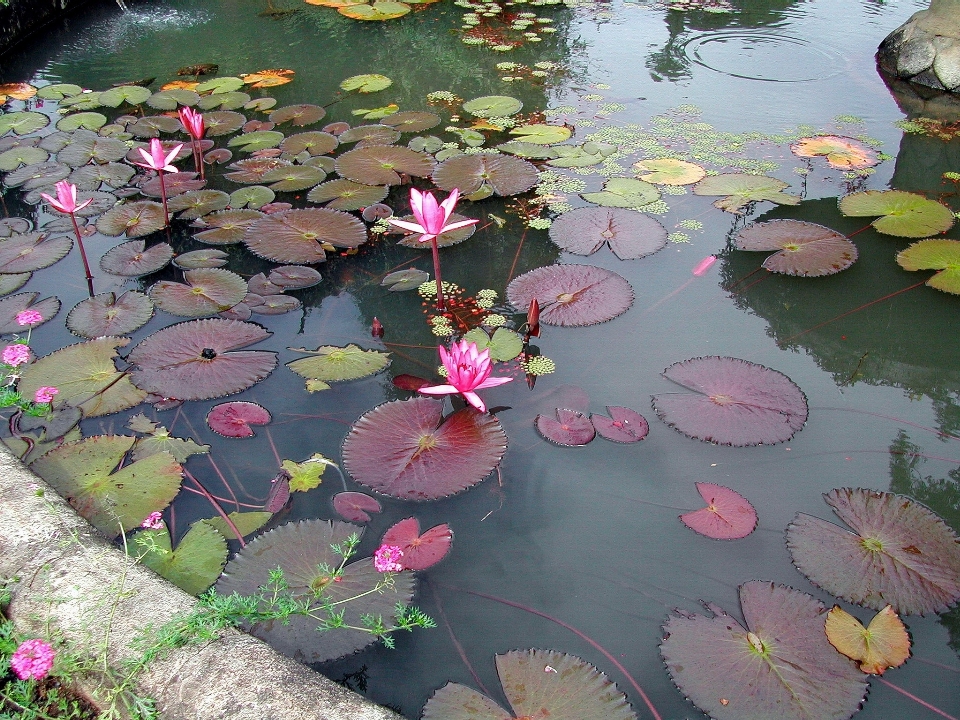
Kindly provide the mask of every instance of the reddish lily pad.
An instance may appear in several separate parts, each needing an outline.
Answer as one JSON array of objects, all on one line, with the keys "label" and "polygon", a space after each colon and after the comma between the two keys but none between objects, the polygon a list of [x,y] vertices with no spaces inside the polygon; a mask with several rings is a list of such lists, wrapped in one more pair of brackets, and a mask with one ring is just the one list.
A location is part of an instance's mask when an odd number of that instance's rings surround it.
[{"label": "reddish lily pad", "polygon": [[629,408],[617,406],[606,406],[610,417],[596,414],[590,414],[590,420],[599,435],[608,440],[621,443],[630,443],[643,440],[649,432],[649,424],[643,416]]},{"label": "reddish lily pad", "polygon": [[297,298],[282,294],[274,294],[263,297],[263,302],[249,306],[252,313],[266,315],[278,315],[300,309],[303,303]]},{"label": "reddish lily pad", "polygon": [[751,504],[740,494],[724,486],[698,482],[696,488],[708,506],[678,516],[685,525],[702,535],[719,540],[739,539],[747,536],[753,532],[757,525],[758,520],[756,512]]},{"label": "reddish lily pad", "polygon": [[[159,176],[144,183],[140,188],[143,195],[160,199],[165,192],[168,199],[168,208],[170,199],[182,194],[201,190],[206,184],[206,179],[199,179],[198,174],[192,171],[184,171],[185,172],[163,173],[163,187],[161,192],[161,180]],[[214,210],[223,208],[210,208]]]},{"label": "reddish lily pad", "polygon": [[741,447],[782,442],[792,437],[806,422],[808,412],[806,398],[801,390],[788,377],[772,369],[737,358],[711,356],[697,358],[677,363],[664,370],[664,377],[694,392],[661,394],[653,397],[653,406],[661,420],[685,435],[708,442]]},{"label": "reddish lily pad", "polygon": [[780,250],[764,260],[763,267],[769,271],[790,275],[812,277],[835,274],[851,266],[858,257],[858,247],[842,234],[824,226],[813,223],[788,219],[780,219],[771,221],[754,223],[742,229],[736,237],[736,245],[739,250],[758,251]]},{"label": "reddish lily pad", "polygon": [[590,255],[607,243],[620,260],[637,259],[654,253],[665,247],[667,240],[667,231],[658,221],[648,216],[629,209],[598,207],[582,207],[563,214],[552,223],[549,232],[551,240],[565,250],[580,255]]},{"label": "reddish lily pad", "polygon": [[799,157],[809,158],[819,156],[824,156],[829,166],[835,168],[843,170],[853,170],[871,167],[879,163],[876,151],[866,146],[853,138],[829,135],[802,138],[791,145],[792,152]]},{"label": "reddish lily pad", "polygon": [[97,220],[97,230],[102,234],[113,237],[123,235],[132,238],[141,237],[162,229],[166,223],[163,207],[160,203],[149,201],[141,201],[118,205],[108,211]]},{"label": "reddish lily pad", "polygon": [[209,228],[192,236],[197,240],[204,243],[214,245],[227,245],[241,242],[248,227],[265,216],[264,213],[251,209],[232,209],[212,213],[202,218],[203,227]]},{"label": "reddish lily pad", "polygon": [[359,147],[342,154],[336,160],[336,172],[346,179],[369,185],[398,185],[402,181],[400,173],[417,177],[427,177],[433,172],[434,164],[432,157],[425,153],[417,152],[408,147],[379,146]]},{"label": "reddish lily pad", "polygon": [[358,218],[343,212],[322,208],[307,208],[283,211],[269,215],[248,226],[243,241],[254,254],[277,262],[296,264],[312,264],[324,262],[326,258],[325,247],[356,248],[367,240],[366,228]]},{"label": "reddish lily pad", "polygon": [[388,402],[366,413],[352,427],[343,444],[343,465],[357,482],[389,496],[412,500],[430,500],[458,493],[482,481],[497,467],[506,449],[507,438],[495,416],[467,407],[443,419],[443,400],[416,396],[408,400]]},{"label": "reddish lily pad", "polygon": [[512,651],[496,657],[497,671],[506,697],[512,710],[505,711],[492,699],[466,686],[451,682],[436,691],[424,707],[421,720],[495,720],[539,718],[548,717],[552,720],[637,720],[626,698],[608,678],[589,663],[575,656],[551,650],[530,649]]},{"label": "reddish lily pad", "polygon": [[660,651],[672,679],[684,695],[712,718],[719,720],[845,720],[858,711],[867,690],[867,683],[857,667],[830,645],[825,634],[826,608],[813,597],[789,587],[761,581],[752,581],[739,586],[740,601],[746,627],[716,605],[704,604],[711,615],[698,615],[678,610],[664,626],[664,637]]},{"label": "reddish lily pad", "polygon": [[596,432],[594,427],[589,418],[582,413],[572,410],[556,408],[557,420],[539,414],[535,420],[535,426],[542,437],[558,445],[572,447],[586,445],[594,439]]},{"label": "reddish lily pad", "polygon": [[101,269],[108,273],[125,277],[138,277],[158,271],[167,265],[173,257],[173,249],[168,243],[159,243],[147,249],[144,240],[132,240],[116,246],[103,255],[100,262]]},{"label": "reddish lily pad", "polygon": [[[270,572],[278,567],[282,569],[290,591],[299,599],[313,601],[318,590],[335,603],[351,598],[350,602],[335,605],[344,611],[344,624],[363,628],[362,616],[382,617],[386,625],[394,616],[396,605],[407,605],[412,598],[415,580],[412,573],[395,573],[391,586],[375,591],[384,576],[375,570],[371,557],[347,564],[336,583],[328,569],[339,567],[342,559],[331,546],[343,544],[351,534],[361,534],[363,529],[349,523],[308,520],[283,525],[254,539],[229,562],[215,589],[222,594],[238,593],[247,596],[255,594],[260,586],[268,582]],[[338,629],[330,632],[317,632],[316,620],[292,615],[289,623],[267,622],[253,625],[249,630],[253,635],[267,641],[280,652],[306,663],[319,662],[348,655],[374,642],[376,637],[365,630]]]},{"label": "reddish lily pad", "polygon": [[414,516],[400,521],[388,529],[381,540],[381,545],[399,546],[402,552],[401,564],[404,570],[425,570],[436,564],[447,555],[452,545],[453,533],[446,523],[432,527],[421,535],[419,522]]},{"label": "reddish lily pad", "polygon": [[227,167],[234,171],[223,175],[227,179],[237,183],[250,184],[260,183],[261,179],[266,173],[279,168],[293,166],[290,162],[281,158],[259,157],[253,157],[237,161]]},{"label": "reddish lily pad", "polygon": [[269,116],[270,121],[278,124],[282,124],[288,122],[295,126],[304,126],[314,124],[326,116],[326,110],[321,106],[310,104],[300,104],[296,105],[285,106],[272,111]]},{"label": "reddish lily pad", "polygon": [[307,200],[319,203],[326,203],[327,208],[346,211],[359,210],[365,207],[379,203],[389,194],[389,187],[385,186],[364,184],[345,179],[336,179],[319,184],[308,193]]},{"label": "reddish lily pad", "polygon": [[305,266],[289,265],[277,268],[271,271],[268,277],[269,282],[285,290],[302,289],[314,286],[322,280],[321,274],[313,268]]},{"label": "reddish lily pad", "polygon": [[87,338],[95,338],[110,335],[127,335],[145,325],[153,315],[154,309],[152,301],[142,293],[131,290],[117,296],[114,292],[103,293],[81,301],[69,313],[66,320],[67,328],[76,335]]},{"label": "reddish lily pad", "polygon": [[356,143],[356,148],[391,145],[401,138],[401,133],[393,128],[379,124],[374,125],[363,125],[343,130],[337,136],[340,143]]},{"label": "reddish lily pad", "polygon": [[365,523],[371,520],[370,513],[378,513],[382,511],[382,506],[375,498],[364,493],[354,492],[341,492],[333,496],[333,505],[336,512],[347,521],[359,523]]},{"label": "reddish lily pad", "polygon": [[219,268],[201,268],[184,272],[186,284],[169,281],[159,281],[150,288],[149,295],[158,308],[175,315],[190,317],[203,317],[227,310],[242,301],[247,292],[247,283],[243,278],[232,272]]},{"label": "reddish lily pad", "polygon": [[216,433],[224,437],[235,438],[246,438],[256,435],[251,425],[266,425],[273,419],[267,409],[256,403],[239,401],[217,404],[206,416],[207,425]]},{"label": "reddish lily pad", "polygon": [[536,185],[539,179],[536,166],[526,160],[510,155],[462,155],[449,158],[438,166],[433,174],[433,180],[439,187],[448,192],[458,187],[462,194],[468,195],[478,192],[484,184],[501,196],[509,196],[522,193]]},{"label": "reddish lily pad", "polygon": [[293,192],[312,187],[323,181],[326,176],[325,171],[316,167],[301,165],[293,165],[293,166],[277,168],[266,173],[261,178],[261,182],[266,183],[270,189],[276,192]]},{"label": "reddish lily pad", "polygon": [[411,111],[401,111],[393,114],[381,120],[382,124],[392,127],[401,132],[420,132],[436,126],[441,122],[441,117],[431,112]]},{"label": "reddish lily pad", "polygon": [[[49,297],[38,301],[39,292],[26,292],[3,298],[0,302],[0,334],[23,333],[28,329],[34,329],[51,319],[59,312],[61,305],[60,301],[55,297]],[[43,318],[38,322],[25,327],[17,322],[16,318],[19,313],[28,309],[39,313]]]},{"label": "reddish lily pad", "polygon": [[188,191],[175,197],[168,196],[168,208],[170,212],[180,212],[179,219],[188,220],[193,220],[213,212],[227,208],[230,202],[230,195],[215,189]]},{"label": "reddish lily pad", "polygon": [[537,298],[540,308],[540,322],[549,325],[572,326],[584,326],[605,322],[618,316],[631,307],[634,297],[632,287],[624,278],[614,272],[597,267],[571,264],[541,267],[516,278],[507,286],[507,299],[520,312],[526,312],[532,300]]},{"label": "reddish lily pad", "polygon": [[186,270],[190,270],[202,268],[217,268],[222,267],[227,264],[229,258],[229,254],[221,250],[212,248],[204,249],[187,252],[179,255],[174,258],[173,263],[176,267]]},{"label": "reddish lily pad", "polygon": [[68,254],[74,242],[69,236],[57,236],[46,238],[44,233],[35,232],[16,235],[0,240],[0,272],[7,273],[27,273],[52,265]]},{"label": "reddish lily pad", "polygon": [[145,339],[130,352],[127,361],[136,366],[131,372],[132,382],[142,390],[165,397],[186,400],[211,399],[241,392],[271,374],[277,363],[276,353],[261,351],[233,351],[268,338],[270,333],[257,324],[233,320],[213,318],[180,323],[163,329]]},{"label": "reddish lily pad", "polygon": [[787,545],[795,564],[813,583],[850,602],[879,610],[890,604],[898,614],[924,614],[943,611],[960,599],[960,544],[956,533],[928,508],[902,495],[865,489],[842,488],[832,490],[824,495],[825,501],[854,532],[849,531],[830,522],[800,513],[787,529]]}]

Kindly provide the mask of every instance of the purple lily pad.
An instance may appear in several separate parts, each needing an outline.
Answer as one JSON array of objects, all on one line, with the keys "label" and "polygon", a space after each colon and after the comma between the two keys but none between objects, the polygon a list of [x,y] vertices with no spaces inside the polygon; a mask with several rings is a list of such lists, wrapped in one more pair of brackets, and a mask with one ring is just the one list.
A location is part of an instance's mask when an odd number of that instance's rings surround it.
[{"label": "purple lily pad", "polygon": [[243,241],[252,252],[261,257],[281,263],[300,264],[313,264],[326,261],[326,251],[324,247],[355,248],[367,241],[367,233],[364,224],[357,218],[344,212],[322,208],[308,208],[288,210],[266,216],[247,227]]},{"label": "purple lily pad", "polygon": [[465,196],[477,192],[486,183],[497,195],[504,196],[516,195],[525,191],[536,185],[538,178],[536,166],[525,160],[509,155],[481,155],[458,155],[446,160],[438,166],[433,174],[433,180],[439,187],[448,192],[457,187]]},{"label": "purple lily pad", "polygon": [[263,296],[263,302],[249,306],[253,314],[270,315],[280,315],[300,309],[303,303],[297,298],[282,294],[272,294]]},{"label": "purple lily pad", "polygon": [[[29,329],[33,329],[38,327],[54,317],[59,312],[61,305],[60,300],[55,297],[48,297],[38,302],[39,292],[25,292],[0,299],[0,334],[22,333]],[[27,326],[20,325],[15,318],[21,312],[28,309],[40,313],[42,320],[37,323]]]},{"label": "purple lily pad", "polygon": [[253,157],[240,160],[227,167],[235,171],[224,175],[225,179],[244,184],[258,184],[263,175],[278,168],[293,166],[290,162],[279,158]]},{"label": "purple lily pad", "polygon": [[218,245],[224,245],[238,243],[242,241],[248,227],[265,216],[262,212],[252,209],[231,209],[212,213],[200,219],[206,229],[193,236],[197,240],[205,244]]},{"label": "purple lily pad", "polygon": [[618,406],[606,406],[610,417],[596,414],[590,414],[590,420],[599,435],[608,440],[621,443],[630,443],[643,440],[649,432],[649,424],[643,416],[629,408]]},{"label": "purple lily pad", "polygon": [[556,412],[557,420],[539,414],[534,421],[538,431],[544,438],[558,445],[572,447],[585,445],[594,439],[596,432],[592,423],[583,413],[557,407]]},{"label": "purple lily pad", "polygon": [[241,401],[234,401],[216,405],[206,416],[207,425],[216,433],[224,437],[235,438],[242,438],[253,437],[255,433],[251,425],[267,425],[272,418],[268,410],[257,403]]},{"label": "purple lily pad", "polygon": [[378,513],[382,511],[382,506],[375,498],[364,493],[354,492],[341,492],[333,496],[333,505],[336,512],[347,521],[359,523],[365,523],[371,520],[370,513]]},{"label": "purple lily pad", "polygon": [[247,291],[247,283],[239,275],[221,268],[201,268],[184,272],[185,284],[169,281],[159,281],[150,288],[149,295],[158,308],[174,315],[190,317],[203,317],[227,310],[242,301]]},{"label": "purple lily pad", "polygon": [[339,175],[350,180],[369,185],[397,185],[402,182],[400,173],[417,177],[427,177],[434,171],[434,161],[430,155],[402,147],[377,145],[366,147],[360,147],[341,154],[336,160],[336,170]]},{"label": "purple lily pad", "polygon": [[256,302],[250,302],[246,299],[247,304],[251,306],[262,304],[264,296],[281,294],[284,288],[269,281],[263,273],[259,273],[251,277],[248,281],[248,293],[251,293],[259,297],[253,298]]},{"label": "purple lily pad", "polygon": [[0,240],[0,273],[25,273],[48,267],[66,256],[72,247],[74,241],[68,236],[58,236],[46,238],[44,233],[35,233],[15,234],[8,238]]},{"label": "purple lily pad", "polygon": [[713,539],[726,540],[744,538],[755,530],[758,520],[755,509],[743,496],[727,487],[710,483],[697,482],[696,488],[708,506],[680,515],[680,520],[688,527],[701,534]]},{"label": "purple lily pad", "polygon": [[432,527],[421,535],[419,522],[414,516],[400,521],[388,529],[381,540],[381,544],[399,547],[403,553],[400,562],[404,570],[425,570],[436,564],[448,554],[453,540],[453,534],[449,526],[445,523]]},{"label": "purple lily pad", "polygon": [[621,260],[638,259],[656,252],[663,248],[667,241],[667,231],[658,221],[649,216],[630,209],[597,206],[578,208],[563,214],[552,223],[549,232],[551,240],[563,249],[578,255],[589,255],[597,251],[606,243],[611,249]]},{"label": "purple lily pad", "polygon": [[167,265],[173,257],[173,249],[168,243],[159,243],[147,249],[144,240],[137,239],[129,241],[116,246],[104,254],[100,261],[100,267],[107,273],[124,277],[138,277],[158,271]]},{"label": "purple lily pad", "polygon": [[289,265],[277,268],[271,271],[267,279],[272,284],[286,290],[302,289],[314,286],[322,280],[321,274],[313,268],[307,266]]},{"label": "purple lily pad", "polygon": [[530,271],[514,279],[508,286],[506,291],[509,302],[520,312],[526,312],[535,297],[540,305],[540,322],[544,324],[566,326],[584,326],[604,322],[619,316],[633,304],[634,294],[629,282],[616,273],[596,266],[572,265],[546,266]]},{"label": "purple lily pad", "polygon": [[272,513],[278,513],[285,507],[290,498],[290,475],[284,469],[271,481],[271,486],[264,507],[264,509]]},{"label": "purple lily pad", "polygon": [[[206,179],[199,179],[196,172],[163,173],[163,189],[168,199],[188,192],[199,191],[206,185]],[[161,198],[161,185],[159,177],[155,177],[141,185],[141,191],[145,196],[157,198]]]},{"label": "purple lily pad", "polygon": [[122,293],[119,297],[113,292],[103,293],[81,301],[69,313],[66,320],[67,328],[76,335],[91,339],[104,336],[120,336],[129,334],[146,324],[153,315],[154,309],[152,301],[142,293],[133,290]]},{"label": "purple lily pad", "polygon": [[812,277],[835,274],[849,267],[856,261],[858,254],[857,246],[842,234],[822,225],[789,219],[781,219],[754,223],[742,229],[735,239],[738,250],[763,251],[779,250],[764,260],[763,267],[769,271],[790,275]]},{"label": "purple lily pad", "polygon": [[469,406],[443,419],[443,400],[416,396],[407,400],[387,402],[364,414],[353,426],[344,441],[342,452],[344,466],[357,482],[389,496],[412,500],[432,500],[457,493],[482,481],[497,467],[506,449],[507,440],[498,420],[490,414],[480,413]]},{"label": "purple lily pad", "polygon": [[269,121],[279,124],[289,122],[294,126],[304,126],[314,124],[326,116],[326,110],[321,106],[310,104],[299,104],[282,107],[272,111],[269,116]]},{"label": "purple lily pad", "polygon": [[738,358],[711,356],[678,362],[664,370],[664,377],[695,392],[661,394],[653,397],[653,405],[660,419],[687,436],[709,442],[739,447],[782,442],[787,440],[803,427],[808,415],[806,396],[788,377],[774,370]]},{"label": "purple lily pad", "polygon": [[97,221],[96,225],[99,232],[105,235],[113,237],[124,235],[131,238],[141,237],[162,229],[165,225],[165,219],[162,204],[151,201],[140,201],[118,205],[104,213]]},{"label": "purple lily pad", "polygon": [[177,255],[172,262],[176,267],[186,270],[191,270],[203,268],[217,268],[222,267],[227,264],[229,257],[228,253],[218,249],[212,248],[196,250]]}]

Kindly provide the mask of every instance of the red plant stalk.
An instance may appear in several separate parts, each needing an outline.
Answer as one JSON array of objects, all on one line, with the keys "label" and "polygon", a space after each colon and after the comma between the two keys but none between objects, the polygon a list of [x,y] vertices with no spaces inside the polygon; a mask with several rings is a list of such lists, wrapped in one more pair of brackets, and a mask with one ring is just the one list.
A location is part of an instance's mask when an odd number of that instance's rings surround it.
[{"label": "red plant stalk", "polygon": [[94,291],[93,278],[83,243],[81,232],[74,213],[69,213],[76,236],[79,249],[84,267],[89,296],[94,297]]},{"label": "red plant stalk", "polygon": [[205,179],[204,174],[204,169],[202,155],[199,145],[199,140],[191,138],[192,146],[194,157],[196,171],[197,171],[201,180]]},{"label": "red plant stalk", "polygon": [[446,310],[442,287],[438,246],[436,236],[431,241],[435,276],[437,291],[437,309],[442,311]]},{"label": "red plant stalk", "polygon": [[164,227],[169,227],[169,215],[167,205],[167,199],[165,189],[165,185],[163,177],[163,170],[158,170],[159,181],[160,183],[161,196],[164,213],[165,223]]}]

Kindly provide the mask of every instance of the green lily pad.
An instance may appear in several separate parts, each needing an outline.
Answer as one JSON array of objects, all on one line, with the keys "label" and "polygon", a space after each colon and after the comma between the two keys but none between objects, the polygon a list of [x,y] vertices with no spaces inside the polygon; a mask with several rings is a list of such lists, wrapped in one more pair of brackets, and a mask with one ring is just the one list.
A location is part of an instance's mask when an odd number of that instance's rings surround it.
[{"label": "green lily pad", "polygon": [[69,182],[76,185],[80,191],[93,191],[97,189],[104,183],[114,188],[120,188],[127,184],[136,171],[131,166],[121,163],[109,162],[101,165],[94,164],[78,167],[67,178]]},{"label": "green lily pad", "polygon": [[[128,549],[129,554],[139,557],[141,562],[152,570],[192,595],[198,595],[206,590],[217,580],[227,561],[228,550],[225,536],[205,520],[193,523],[176,548],[172,549],[169,533],[166,528],[142,530],[134,535]],[[140,540],[146,540],[146,544],[140,545]]]},{"label": "green lily pad", "polygon": [[144,87],[135,85],[123,85],[114,87],[100,93],[99,101],[104,106],[116,108],[125,102],[131,105],[139,105],[145,102],[152,94],[150,90]]},{"label": "green lily pad", "polygon": [[476,344],[479,351],[490,349],[490,358],[495,361],[502,362],[507,362],[519,356],[523,349],[523,338],[513,330],[501,327],[496,329],[491,337],[482,328],[475,328],[469,331],[464,335],[463,339]]},{"label": "green lily pad", "polygon": [[522,102],[516,98],[508,96],[483,96],[465,102],[462,107],[467,112],[477,117],[506,117],[518,113],[523,107]]},{"label": "green lily pad", "polygon": [[[244,538],[264,526],[272,518],[273,513],[265,511],[251,511],[247,512],[232,512],[227,515],[240,532]],[[234,532],[219,515],[202,521],[211,526],[227,538],[234,538]]]},{"label": "green lily pad", "polygon": [[362,74],[347,78],[340,83],[340,88],[348,92],[355,90],[361,93],[369,93],[381,91],[392,85],[392,80],[384,75],[378,74]]},{"label": "green lily pad", "polygon": [[200,100],[200,95],[194,91],[183,89],[171,89],[155,93],[145,100],[146,104],[155,109],[168,111],[175,110],[180,106],[195,106]]},{"label": "green lily pad", "polygon": [[196,106],[202,110],[213,110],[215,107],[225,111],[245,107],[251,100],[250,95],[244,92],[235,91],[206,95],[201,97]]},{"label": "green lily pad", "polygon": [[405,3],[394,0],[375,0],[371,5],[359,4],[344,6],[337,9],[340,14],[353,19],[368,21],[382,21],[399,18],[411,12],[411,7]]},{"label": "green lily pad", "polygon": [[151,512],[160,511],[168,505],[179,491],[182,478],[182,468],[168,453],[160,453],[145,459],[127,464],[114,472],[136,441],[135,437],[102,435],[88,438],[56,448],[33,462],[30,467],[50,484],[82,515],[107,536],[112,537],[137,527]]},{"label": "green lily pad", "polygon": [[[75,168],[80,168],[91,163],[114,163],[124,158],[130,148],[125,143],[115,138],[103,137],[87,131],[78,131],[74,136],[74,140],[57,153],[57,161]],[[99,188],[88,188],[94,190]]]},{"label": "green lily pad", "polygon": [[589,167],[603,162],[609,154],[598,149],[591,153],[584,145],[561,145],[553,149],[553,158],[549,160],[547,164],[553,167],[571,168],[576,167]]},{"label": "green lily pad", "polygon": [[557,149],[542,145],[516,140],[512,140],[496,146],[497,150],[524,158],[533,159],[541,159],[550,160],[559,157]]},{"label": "green lily pad", "polygon": [[130,419],[127,426],[136,432],[148,433],[139,438],[131,454],[133,460],[139,460],[161,452],[169,453],[177,462],[184,463],[192,455],[209,453],[210,445],[199,445],[191,439],[173,437],[165,427],[156,423],[151,423],[141,414]]},{"label": "green lily pad", "polygon": [[207,189],[187,192],[168,199],[168,209],[172,212],[180,212],[179,218],[183,220],[193,220],[213,212],[225,209],[230,203],[230,194],[217,190]]},{"label": "green lily pad", "polygon": [[645,160],[635,163],[634,168],[642,172],[637,178],[652,183],[676,186],[693,184],[705,178],[705,170],[699,165],[690,162],[672,158],[662,158]]},{"label": "green lily pad", "polygon": [[241,151],[250,152],[276,147],[283,141],[284,137],[283,133],[276,131],[253,131],[255,132],[241,134],[231,139],[228,143],[228,147],[239,147]]},{"label": "green lily pad", "polygon": [[[127,125],[127,131],[139,138],[150,138],[159,137],[160,132],[167,133],[174,133],[181,129],[181,125],[178,119],[174,117],[162,116],[148,116],[139,119],[135,122]],[[138,153],[135,159],[139,161],[141,159]]]},{"label": "green lily pad", "polygon": [[217,137],[233,133],[241,128],[247,120],[245,116],[240,113],[229,110],[218,110],[209,112],[203,114],[205,130],[205,136],[210,137]]},{"label": "green lily pad", "polygon": [[211,93],[215,95],[239,90],[244,84],[243,80],[238,77],[228,76],[215,78],[205,81],[197,85],[195,91],[201,94]]},{"label": "green lily pad", "polygon": [[94,109],[101,106],[99,100],[100,92],[85,92],[78,95],[66,97],[59,102],[60,108],[63,112],[67,109],[74,111],[86,111]]},{"label": "green lily pad", "polygon": [[311,202],[326,203],[326,207],[333,209],[346,211],[359,210],[363,208],[380,202],[385,199],[389,192],[389,188],[385,186],[358,183],[345,179],[336,179],[318,185],[308,193],[307,200]]},{"label": "green lily pad", "polygon": [[[248,208],[255,210],[271,202],[275,199],[275,194],[273,190],[261,185],[253,185],[237,190],[230,194],[230,206],[235,209]],[[205,237],[201,238],[199,237],[205,233],[199,233],[196,237],[203,242],[212,242]],[[238,242],[243,236],[233,241]],[[263,216],[259,213],[257,217]]]},{"label": "green lily pad", "polygon": [[628,208],[637,208],[660,199],[660,190],[650,183],[632,178],[614,177],[605,183],[602,191],[582,194],[583,199],[596,204],[607,207]]},{"label": "green lily pad", "polygon": [[299,165],[277,168],[266,173],[261,178],[262,182],[269,183],[268,188],[277,192],[293,192],[313,187],[325,179],[326,174],[321,168]]},{"label": "green lily pad", "polygon": [[312,356],[288,362],[287,367],[308,380],[319,380],[325,382],[352,380],[370,376],[385,369],[390,363],[389,353],[373,350],[365,350],[350,343],[347,347],[322,346],[313,351],[298,348],[297,352],[308,353]]},{"label": "green lily pad", "polygon": [[0,154],[0,171],[9,172],[17,169],[22,165],[32,165],[44,162],[48,160],[49,156],[48,152],[40,148],[28,146],[16,147],[1,153]]},{"label": "green lily pad", "polygon": [[771,177],[736,173],[705,177],[693,187],[694,194],[704,196],[726,196],[713,203],[717,208],[733,213],[739,213],[743,207],[751,202],[768,201],[783,205],[797,205],[800,201],[799,197],[781,192],[788,184]]},{"label": "green lily pad", "polygon": [[402,133],[421,132],[436,126],[441,122],[441,117],[431,112],[411,111],[404,111],[400,112],[394,112],[383,119],[383,124],[394,128]]},{"label": "green lily pad", "polygon": [[289,488],[291,492],[299,491],[306,492],[319,486],[322,482],[321,478],[329,462],[321,454],[314,454],[311,458],[301,463],[288,460],[282,461],[281,466],[290,476],[289,483]]},{"label": "green lily pad", "polygon": [[65,98],[81,94],[83,91],[83,87],[73,84],[59,83],[42,87],[38,89],[37,97],[46,100],[54,100],[58,101]]},{"label": "green lily pad", "polygon": [[69,166],[53,161],[49,161],[34,165],[25,166],[8,174],[4,179],[3,184],[8,187],[20,187],[25,191],[41,188],[45,189],[68,176],[72,170]]},{"label": "green lily pad", "polygon": [[926,239],[913,244],[898,254],[896,258],[898,264],[907,271],[928,270],[940,270],[925,283],[936,289],[955,294],[960,294],[960,241],[943,239]]},{"label": "green lily pad", "polygon": [[530,124],[513,128],[508,132],[512,135],[518,136],[520,140],[530,143],[544,145],[552,145],[563,142],[571,137],[572,132],[570,128],[561,125],[537,124]]},{"label": "green lily pad", "polygon": [[0,137],[11,131],[17,135],[26,135],[46,127],[50,121],[49,117],[41,113],[30,111],[20,111],[0,115]]},{"label": "green lily pad", "polygon": [[380,285],[387,288],[392,292],[399,292],[412,290],[416,289],[430,278],[429,274],[424,271],[414,268],[409,268],[403,270],[395,271],[388,274],[382,279]]},{"label": "green lily pad", "polygon": [[882,215],[871,224],[880,233],[901,237],[920,238],[942,233],[951,228],[956,219],[950,209],[940,203],[917,194],[896,190],[879,191],[869,190],[850,194],[842,198],[839,204],[840,210],[844,215],[857,217]]}]

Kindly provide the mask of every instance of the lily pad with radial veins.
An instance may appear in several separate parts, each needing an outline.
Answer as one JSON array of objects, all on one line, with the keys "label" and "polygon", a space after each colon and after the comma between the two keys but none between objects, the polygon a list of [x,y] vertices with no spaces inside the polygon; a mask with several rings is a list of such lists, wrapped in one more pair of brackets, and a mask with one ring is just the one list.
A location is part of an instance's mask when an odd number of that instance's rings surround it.
[{"label": "lily pad with radial veins", "polygon": [[190,317],[203,317],[227,310],[243,300],[247,292],[247,283],[243,278],[232,272],[219,268],[198,268],[183,273],[186,284],[169,281],[159,281],[150,288],[149,295],[158,308],[175,315]]},{"label": "lily pad with radial veins", "polygon": [[366,228],[359,219],[344,212],[323,208],[290,209],[269,215],[247,226],[243,241],[255,255],[281,263],[300,264],[314,264],[326,261],[326,251],[324,247],[356,248],[367,240]]},{"label": "lily pad with radial veins", "polygon": [[146,324],[153,315],[155,307],[149,297],[137,291],[130,290],[117,296],[114,292],[103,293],[81,301],[69,313],[66,320],[67,328],[76,335],[87,338],[95,338],[110,335],[120,336],[129,334]]},{"label": "lily pad with radial veins", "polygon": [[551,240],[563,249],[578,255],[591,255],[606,244],[621,260],[638,259],[656,252],[663,248],[667,241],[667,231],[658,221],[648,216],[629,209],[598,207],[582,207],[563,214],[552,223],[549,232]]},{"label": "lily pad with radial veins", "polygon": [[400,173],[417,177],[427,177],[433,172],[434,162],[431,156],[405,147],[378,145],[358,148],[341,154],[336,161],[336,171],[344,178],[369,185],[399,185],[402,181]]},{"label": "lily pad with radial veins", "polygon": [[749,535],[756,528],[758,519],[753,506],[740,494],[726,487],[710,483],[697,482],[696,487],[707,506],[679,516],[681,521],[688,527],[701,534],[711,538],[721,540],[740,539]]},{"label": "lily pad with radial veins", "polygon": [[548,325],[571,326],[585,326],[608,321],[624,313],[633,303],[634,295],[631,285],[620,275],[598,267],[571,264],[540,267],[516,278],[509,284],[506,291],[509,302],[520,312],[526,312],[532,300],[537,298],[540,308],[540,322]]},{"label": "lily pad with radial veins", "polygon": [[955,221],[953,213],[947,206],[918,194],[897,190],[869,190],[848,194],[840,200],[839,209],[846,216],[858,217],[881,216],[871,223],[878,232],[899,237],[921,238],[941,233],[951,228]]},{"label": "lily pad with radial veins", "polygon": [[499,196],[509,196],[519,194],[532,188],[539,180],[535,165],[520,158],[508,155],[461,155],[447,159],[438,166],[433,174],[433,180],[442,189],[449,192],[456,188],[466,195],[472,194],[486,184]]},{"label": "lily pad with radial veins", "polygon": [[831,275],[850,267],[858,257],[857,246],[842,234],[822,225],[789,219],[779,219],[770,221],[753,223],[740,231],[735,240],[737,249],[749,251],[779,251],[764,259],[763,267],[769,271],[790,275],[808,277]]},{"label": "lily pad with radial veins", "polygon": [[159,243],[147,248],[144,240],[139,239],[127,241],[116,246],[104,254],[100,261],[100,267],[107,273],[124,277],[138,277],[156,272],[166,266],[173,257],[173,247],[166,243]]},{"label": "lily pad with radial veins", "polygon": [[436,564],[446,556],[452,546],[453,534],[449,526],[445,523],[433,527],[421,534],[419,521],[413,516],[400,521],[388,529],[381,540],[381,544],[400,547],[402,554],[401,565],[406,570],[424,570]]}]

